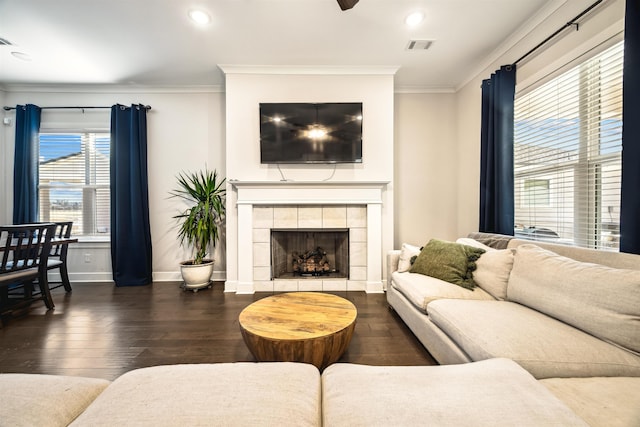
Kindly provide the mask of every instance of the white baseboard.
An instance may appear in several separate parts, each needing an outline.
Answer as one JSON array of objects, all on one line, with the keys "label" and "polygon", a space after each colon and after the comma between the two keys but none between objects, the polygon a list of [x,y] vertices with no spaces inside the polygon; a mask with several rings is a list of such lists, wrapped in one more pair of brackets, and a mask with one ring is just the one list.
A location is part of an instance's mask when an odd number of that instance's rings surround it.
[{"label": "white baseboard", "polygon": [[[113,276],[111,272],[86,272],[74,273],[70,271],[69,276],[71,283],[78,282],[80,283],[85,282],[113,282]],[[181,274],[178,270],[174,272],[153,272],[152,277],[154,282],[181,282],[182,280]],[[226,278],[226,271],[213,271],[212,280],[217,281],[224,281]],[[52,281],[59,281],[60,277],[59,273],[51,272],[48,278]]]},{"label": "white baseboard", "polygon": [[[85,272],[77,273],[69,272],[69,279],[72,284],[78,282],[101,282],[99,283],[108,282],[113,283],[113,276],[111,272]],[[49,276],[49,281],[60,281],[60,274],[51,272]]]}]

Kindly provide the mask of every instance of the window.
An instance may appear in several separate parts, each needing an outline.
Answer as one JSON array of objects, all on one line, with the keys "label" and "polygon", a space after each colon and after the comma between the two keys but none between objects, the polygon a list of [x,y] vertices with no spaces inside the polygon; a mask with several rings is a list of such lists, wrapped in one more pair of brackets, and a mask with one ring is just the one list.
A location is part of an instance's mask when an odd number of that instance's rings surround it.
[{"label": "window", "polygon": [[524,206],[549,206],[550,202],[549,187],[550,179],[524,179],[524,189],[523,198]]},{"label": "window", "polygon": [[619,250],[619,224],[621,173],[622,89],[623,46],[621,42],[527,93],[516,97],[515,106],[514,164],[515,218],[517,236],[558,241],[584,247]]},{"label": "window", "polygon": [[39,133],[39,221],[74,221],[73,235],[108,235],[110,228],[110,181],[109,177],[110,141],[110,133]]}]

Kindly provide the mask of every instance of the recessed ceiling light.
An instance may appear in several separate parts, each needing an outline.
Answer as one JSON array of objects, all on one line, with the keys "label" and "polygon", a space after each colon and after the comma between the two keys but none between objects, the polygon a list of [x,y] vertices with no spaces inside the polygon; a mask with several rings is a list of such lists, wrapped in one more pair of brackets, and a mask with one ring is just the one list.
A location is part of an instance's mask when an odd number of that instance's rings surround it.
[{"label": "recessed ceiling light", "polygon": [[205,12],[201,10],[194,9],[189,11],[189,16],[196,24],[203,25],[208,24],[211,20],[210,16]]},{"label": "recessed ceiling light", "polygon": [[16,51],[12,51],[11,54],[13,56],[18,59],[25,61],[30,61],[32,60],[31,56],[25,53]]},{"label": "recessed ceiling light", "polygon": [[420,12],[416,12],[412,13],[406,17],[405,22],[407,26],[413,27],[419,24],[424,18],[424,13]]}]

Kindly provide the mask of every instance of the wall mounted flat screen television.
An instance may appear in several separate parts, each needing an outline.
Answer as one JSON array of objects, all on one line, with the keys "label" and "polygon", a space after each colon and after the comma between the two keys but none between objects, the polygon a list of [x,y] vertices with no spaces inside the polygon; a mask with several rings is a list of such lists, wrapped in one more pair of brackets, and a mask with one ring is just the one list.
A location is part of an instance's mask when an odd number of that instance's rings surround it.
[{"label": "wall mounted flat screen television", "polygon": [[339,163],[362,163],[362,103],[260,103],[260,142],[261,164]]}]

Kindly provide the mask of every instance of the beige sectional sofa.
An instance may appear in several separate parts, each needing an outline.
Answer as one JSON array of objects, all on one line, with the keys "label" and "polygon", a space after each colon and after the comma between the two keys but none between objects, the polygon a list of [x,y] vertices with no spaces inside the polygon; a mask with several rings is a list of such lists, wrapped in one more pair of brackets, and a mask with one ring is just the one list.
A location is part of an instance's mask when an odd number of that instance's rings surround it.
[{"label": "beige sectional sofa", "polygon": [[[388,302],[440,364],[459,364],[495,358],[508,358],[516,362],[565,400],[580,399],[582,411],[589,409],[585,401],[609,399],[627,403],[616,410],[634,415],[636,423],[640,426],[640,397],[630,401],[623,388],[640,383],[640,264],[640,255],[598,251],[567,246],[495,236],[476,235],[479,240],[464,238],[457,242],[487,250],[476,262],[477,287],[471,290],[421,274],[397,270],[415,248],[392,251],[388,256]],[[597,425],[611,425],[611,412],[604,409],[593,423]],[[501,244],[503,249],[487,248],[480,240]],[[594,395],[594,388],[602,389],[602,393]]]},{"label": "beige sectional sofa", "polygon": [[[634,414],[625,414],[616,408],[629,402],[598,398],[599,386],[595,385],[591,397],[597,402],[571,395],[566,404],[553,391],[559,384],[542,384],[516,363],[508,359],[497,358],[463,365],[437,366],[371,366],[338,363],[330,366],[321,374],[313,365],[287,362],[206,364],[159,366],[130,371],[114,381],[76,377],[26,374],[0,374],[0,426],[282,426],[486,426],[579,426],[596,425],[582,406],[589,405],[592,413],[603,408],[623,414],[607,425],[634,425]],[[640,394],[640,385],[634,382],[626,392],[632,395]]]},{"label": "beige sectional sofa", "polygon": [[[640,426],[640,304],[639,295],[640,257],[512,240],[500,240],[506,249],[487,251],[478,260],[474,277],[480,287],[471,290],[421,274],[397,271],[397,267],[408,263],[407,254],[400,250],[390,253],[387,300],[442,366],[369,366],[343,363],[333,364],[321,372],[312,365],[288,362],[199,364],[149,367],[130,371],[112,382],[95,378],[25,374],[0,374],[0,426],[347,426]],[[465,244],[482,245],[466,239]]]}]

